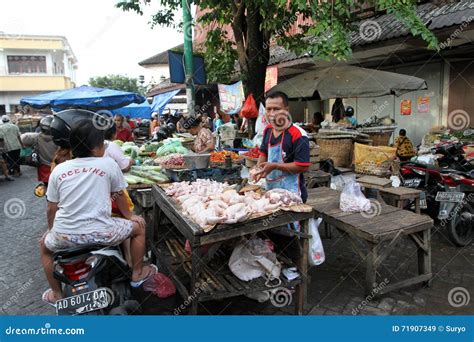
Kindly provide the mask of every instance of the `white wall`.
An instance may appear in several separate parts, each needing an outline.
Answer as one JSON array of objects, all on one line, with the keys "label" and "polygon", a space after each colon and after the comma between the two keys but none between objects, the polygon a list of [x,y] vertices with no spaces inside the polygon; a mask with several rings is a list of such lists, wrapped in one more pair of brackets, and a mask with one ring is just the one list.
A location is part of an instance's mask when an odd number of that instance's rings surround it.
[{"label": "white wall", "polygon": [[[372,98],[344,99],[344,105],[354,107],[356,113],[356,117],[359,123],[376,113],[380,117],[388,115],[394,119],[398,125],[398,129],[403,128],[407,129],[407,134],[415,144],[420,144],[423,136],[434,126],[441,124],[442,112],[442,82],[441,63],[430,63],[432,64],[410,66],[408,67],[399,67],[388,70],[394,72],[419,77],[425,80],[428,86],[428,90],[416,91],[407,93],[399,97],[392,96],[388,96]],[[417,106],[417,101],[420,96],[430,98],[430,113],[418,113]],[[404,99],[412,100],[412,114],[407,116],[400,115],[400,104]]]}]

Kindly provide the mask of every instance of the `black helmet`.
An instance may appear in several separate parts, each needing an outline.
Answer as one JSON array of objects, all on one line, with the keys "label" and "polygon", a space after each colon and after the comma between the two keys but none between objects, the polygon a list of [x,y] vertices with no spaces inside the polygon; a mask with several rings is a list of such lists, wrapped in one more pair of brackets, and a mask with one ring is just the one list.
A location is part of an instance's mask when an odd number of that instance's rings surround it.
[{"label": "black helmet", "polygon": [[348,106],[345,111],[346,116],[352,116],[354,115],[354,111],[353,107],[349,106]]},{"label": "black helmet", "polygon": [[113,122],[108,116],[81,109],[69,109],[60,112],[55,115],[53,120],[51,123],[50,128],[54,143],[59,146],[65,148],[70,148],[69,138],[71,129],[74,125],[83,120],[93,120],[94,125],[99,129],[107,130]]},{"label": "black helmet", "polygon": [[39,124],[40,124],[41,131],[44,133],[46,133],[50,132],[50,130],[51,124],[53,120],[53,116],[51,115],[49,115],[41,119]]},{"label": "black helmet", "polygon": [[171,134],[175,133],[177,129],[176,130],[176,125],[173,123],[171,122],[166,125],[166,126],[168,129],[170,133]]}]

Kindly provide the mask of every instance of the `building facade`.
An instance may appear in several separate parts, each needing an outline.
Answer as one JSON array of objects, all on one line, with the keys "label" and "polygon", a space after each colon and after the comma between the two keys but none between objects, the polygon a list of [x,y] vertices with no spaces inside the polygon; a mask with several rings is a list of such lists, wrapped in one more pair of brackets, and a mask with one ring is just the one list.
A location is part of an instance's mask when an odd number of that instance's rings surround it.
[{"label": "building facade", "polygon": [[6,113],[14,113],[18,111],[21,98],[45,92],[68,89],[75,87],[77,60],[66,38],[59,36],[37,36],[25,35],[17,36],[5,34],[0,34],[0,115]]}]

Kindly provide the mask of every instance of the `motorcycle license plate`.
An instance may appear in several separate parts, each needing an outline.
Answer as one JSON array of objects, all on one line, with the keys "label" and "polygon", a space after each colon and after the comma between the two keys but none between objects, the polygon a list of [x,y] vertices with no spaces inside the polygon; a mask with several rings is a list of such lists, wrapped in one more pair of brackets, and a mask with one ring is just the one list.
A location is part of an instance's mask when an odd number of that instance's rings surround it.
[{"label": "motorcycle license plate", "polygon": [[439,202],[452,202],[459,203],[463,201],[465,194],[461,192],[438,192],[436,196],[435,200]]},{"label": "motorcycle license plate", "polygon": [[56,310],[58,315],[76,315],[84,313],[102,309],[107,307],[111,301],[111,299],[106,288],[100,288],[100,289],[61,299],[56,302]]},{"label": "motorcycle license plate", "polygon": [[404,180],[403,186],[406,187],[412,188],[416,188],[420,185],[422,180],[418,178],[414,178],[412,179],[408,179]]}]

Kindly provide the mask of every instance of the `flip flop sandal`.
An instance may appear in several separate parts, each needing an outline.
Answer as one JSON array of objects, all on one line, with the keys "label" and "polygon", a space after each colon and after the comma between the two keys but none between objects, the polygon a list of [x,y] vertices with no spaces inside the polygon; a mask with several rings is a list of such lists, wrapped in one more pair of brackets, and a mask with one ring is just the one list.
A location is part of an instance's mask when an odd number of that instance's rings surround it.
[{"label": "flip flop sandal", "polygon": [[44,291],[42,295],[42,301],[53,307],[57,307],[56,306],[55,302],[51,301],[50,296],[52,294],[52,290],[50,289],[48,289]]},{"label": "flip flop sandal", "polygon": [[154,270],[154,273],[153,271],[149,273],[146,277],[140,280],[136,281],[131,281],[130,283],[131,287],[136,288],[140,287],[144,283],[149,279],[155,275],[158,271],[158,267],[156,265],[152,264],[151,264],[147,266],[151,266]]}]

